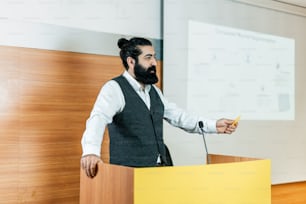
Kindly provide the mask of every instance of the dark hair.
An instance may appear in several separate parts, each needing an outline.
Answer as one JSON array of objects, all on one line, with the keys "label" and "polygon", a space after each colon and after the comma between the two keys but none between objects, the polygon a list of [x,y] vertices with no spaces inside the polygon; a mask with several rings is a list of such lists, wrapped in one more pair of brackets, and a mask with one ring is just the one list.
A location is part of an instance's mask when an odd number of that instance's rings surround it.
[{"label": "dark hair", "polygon": [[119,39],[117,44],[120,49],[120,56],[123,64],[126,69],[128,69],[127,59],[128,57],[132,57],[137,63],[138,61],[138,57],[142,52],[138,46],[152,46],[152,43],[148,40],[144,38],[135,37],[128,40],[124,38]]}]

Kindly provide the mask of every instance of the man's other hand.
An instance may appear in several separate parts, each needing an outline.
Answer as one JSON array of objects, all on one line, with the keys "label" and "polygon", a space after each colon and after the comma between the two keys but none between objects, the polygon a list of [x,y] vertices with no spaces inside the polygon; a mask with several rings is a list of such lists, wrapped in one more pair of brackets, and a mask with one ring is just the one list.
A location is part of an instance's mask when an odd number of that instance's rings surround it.
[{"label": "man's other hand", "polygon": [[81,166],[85,171],[87,176],[91,178],[92,178],[96,175],[97,171],[97,165],[99,162],[103,162],[99,156],[91,154],[90,155],[86,155],[81,158]]}]

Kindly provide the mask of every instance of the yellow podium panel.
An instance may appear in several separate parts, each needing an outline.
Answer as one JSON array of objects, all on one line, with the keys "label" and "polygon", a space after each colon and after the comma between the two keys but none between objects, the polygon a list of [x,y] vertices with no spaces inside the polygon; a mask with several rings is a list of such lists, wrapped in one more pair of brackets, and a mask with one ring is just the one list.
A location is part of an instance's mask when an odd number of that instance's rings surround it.
[{"label": "yellow podium panel", "polygon": [[202,204],[206,203],[211,204],[271,204],[271,183],[270,176],[271,168],[270,160],[256,160],[252,161],[204,165],[190,166],[186,166],[151,168],[138,168],[134,169],[134,204]]}]

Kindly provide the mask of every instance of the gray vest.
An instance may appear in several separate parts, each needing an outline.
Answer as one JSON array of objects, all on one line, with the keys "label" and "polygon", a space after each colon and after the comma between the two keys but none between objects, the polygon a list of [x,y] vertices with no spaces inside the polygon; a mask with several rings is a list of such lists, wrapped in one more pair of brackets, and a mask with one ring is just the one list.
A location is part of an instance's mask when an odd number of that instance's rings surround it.
[{"label": "gray vest", "polygon": [[165,148],[163,140],[163,124],[164,106],[156,90],[152,87],[149,92],[151,104],[150,111],[143,101],[128,82],[122,75],[118,77],[113,79],[119,84],[123,93],[125,101],[125,106],[122,112],[114,116],[112,123],[108,125],[110,140],[110,163],[127,166],[138,167],[145,167],[156,166],[158,155],[161,155],[162,160],[165,162]]}]

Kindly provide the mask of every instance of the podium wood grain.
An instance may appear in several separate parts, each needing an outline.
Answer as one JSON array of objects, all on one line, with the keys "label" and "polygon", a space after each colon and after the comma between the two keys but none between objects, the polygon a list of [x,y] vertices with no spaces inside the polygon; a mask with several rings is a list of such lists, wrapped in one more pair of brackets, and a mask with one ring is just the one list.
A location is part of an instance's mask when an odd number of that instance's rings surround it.
[{"label": "podium wood grain", "polygon": [[80,204],[99,204],[103,203],[112,204],[120,204],[118,203],[127,204],[133,204],[134,192],[134,172],[133,168],[119,166],[99,163],[98,168],[97,176],[93,178],[88,178],[85,173],[85,171],[81,169],[80,182]]}]

